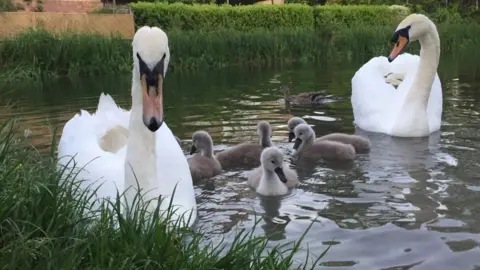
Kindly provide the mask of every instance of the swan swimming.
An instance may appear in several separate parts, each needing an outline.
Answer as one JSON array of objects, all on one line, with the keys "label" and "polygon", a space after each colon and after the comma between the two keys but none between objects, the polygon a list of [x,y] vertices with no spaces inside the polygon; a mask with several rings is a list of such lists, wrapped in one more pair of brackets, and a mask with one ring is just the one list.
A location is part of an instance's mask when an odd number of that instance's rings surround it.
[{"label": "swan swimming", "polygon": [[173,217],[176,221],[181,214],[185,223],[190,218],[188,226],[192,225],[196,219],[197,209],[191,174],[187,160],[175,137],[164,121],[163,83],[170,58],[167,34],[159,28],[143,26],[135,33],[132,44],[133,52],[132,89],[131,87],[132,103],[131,112],[118,107],[110,95],[101,94],[96,112],[92,114],[82,110],[66,123],[58,147],[59,165],[67,165],[67,169],[72,169],[72,162],[68,163],[73,156],[77,167],[82,168],[76,180],[86,180],[80,184],[80,188],[98,188],[95,199],[116,198],[117,190],[120,195],[125,191],[125,199],[130,207],[137,193],[137,187],[141,188],[144,200],[152,200],[147,209],[154,210],[158,204],[157,198],[161,195],[165,199],[160,205],[159,209],[164,211],[168,208],[174,188],[175,192],[172,202],[176,209]]},{"label": "swan swimming", "polygon": [[[398,26],[392,38],[394,47],[388,58],[381,56],[372,58],[357,71],[352,79],[352,91],[351,100],[354,117],[354,123],[360,128],[367,131],[383,133],[393,136],[402,137],[424,137],[440,129],[443,108],[442,89],[441,83],[437,73],[440,55],[440,38],[435,24],[426,16],[419,14],[410,14]],[[418,40],[421,46],[420,56],[405,53],[400,55],[408,44]]]}]

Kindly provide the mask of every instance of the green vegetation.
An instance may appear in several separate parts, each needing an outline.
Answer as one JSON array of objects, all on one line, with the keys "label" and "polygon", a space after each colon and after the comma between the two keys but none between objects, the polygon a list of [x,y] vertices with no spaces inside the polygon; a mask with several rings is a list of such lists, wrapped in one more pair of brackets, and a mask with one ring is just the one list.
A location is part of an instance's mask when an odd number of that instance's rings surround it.
[{"label": "green vegetation", "polygon": [[[248,32],[227,30],[219,30],[214,32],[172,31],[168,32],[172,57],[169,70],[173,72],[198,68],[220,68],[229,65],[244,65],[249,66],[272,65],[290,62],[327,61],[366,61],[375,55],[387,55],[391,49],[390,39],[393,31],[391,26],[357,26],[348,28],[303,29],[253,30]],[[43,31],[32,31],[0,42],[0,80],[16,81],[26,78],[36,79],[43,76],[126,74],[131,71],[131,42],[117,37],[108,38],[97,36],[73,34],[58,38]],[[442,54],[448,53],[468,55],[480,45],[480,27],[476,25],[450,24],[442,24],[437,26],[440,31]],[[418,43],[413,43],[408,49],[418,54]]]},{"label": "green vegetation", "polygon": [[[387,54],[391,47],[389,41],[396,24],[408,14],[409,10],[403,7],[340,5],[312,6],[300,4],[278,5],[260,5],[233,7],[228,5],[220,6],[211,5],[154,3],[132,3],[132,7],[137,25],[157,25],[168,32],[171,54],[170,71],[200,68],[219,68],[229,65],[271,65],[289,62],[324,61],[366,61],[373,56]],[[131,42],[117,37],[106,37],[77,34],[68,34],[57,37],[43,31],[30,31],[0,42],[0,80],[4,82],[21,80],[25,78],[37,79],[46,76],[117,74],[131,72]],[[437,23],[442,43],[442,53],[456,53],[479,45],[480,25],[444,9],[436,12],[436,17],[430,17]],[[417,45],[409,47],[415,49]]]},{"label": "green vegetation", "polygon": [[0,12],[11,12],[20,10],[24,10],[24,6],[19,3],[15,4],[10,0],[0,0]]},{"label": "green vegetation", "polygon": [[180,3],[171,4],[161,3],[141,3],[130,4],[135,16],[135,22],[137,26],[149,25],[160,26],[167,31],[176,30],[215,31],[221,29],[228,29],[244,31],[249,31],[259,29],[267,29],[271,30],[280,28],[293,29],[324,28],[340,26],[344,28],[357,25],[369,26],[380,25],[394,25],[408,14],[408,9],[393,9],[386,6],[341,6],[337,5],[312,7],[307,5],[299,4],[277,5],[254,5],[246,6],[188,5]]},{"label": "green vegetation", "polygon": [[[168,226],[165,220],[155,216],[144,223],[143,207],[137,205],[134,212],[121,215],[118,204],[113,205],[114,211],[102,211],[99,219],[93,218],[93,212],[82,215],[83,209],[89,208],[85,199],[92,194],[78,191],[76,185],[69,181],[60,181],[61,175],[55,168],[55,159],[42,157],[33,149],[27,148],[15,136],[17,126],[11,121],[0,126],[0,213],[0,261],[3,268],[9,269],[205,269],[291,269],[296,266],[293,260],[303,238],[289,247],[285,246],[275,247],[267,250],[267,240],[262,237],[253,237],[253,231],[241,231],[231,246],[206,244],[201,233],[176,226]],[[326,251],[322,254],[316,254],[304,260],[316,264]],[[298,265],[298,269],[307,269],[306,263],[303,268]]]}]

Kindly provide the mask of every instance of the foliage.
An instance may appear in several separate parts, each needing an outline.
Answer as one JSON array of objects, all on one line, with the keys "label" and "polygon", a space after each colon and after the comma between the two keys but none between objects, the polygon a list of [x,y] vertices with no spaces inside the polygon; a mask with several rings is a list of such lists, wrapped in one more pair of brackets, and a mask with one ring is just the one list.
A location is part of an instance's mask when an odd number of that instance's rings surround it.
[{"label": "foliage", "polygon": [[300,28],[309,28],[314,26],[313,9],[308,6],[299,4],[285,5],[264,5],[236,6],[224,5],[220,6],[214,5],[187,5],[179,3],[174,4],[158,3],[132,3],[131,7],[135,15],[135,22],[137,26],[147,25],[158,26],[166,30],[193,30],[214,31],[220,29],[232,29],[245,31],[260,28],[266,29],[287,28],[291,29]]},{"label": "foliage", "polygon": [[405,17],[409,14],[409,10],[405,8],[394,8],[386,6],[380,6],[352,5],[348,6],[334,5],[327,5],[325,6],[319,6],[315,7],[315,15],[316,27],[319,28],[330,26],[339,28],[352,27],[359,25],[379,25],[392,26],[397,24]]},{"label": "foliage", "polygon": [[47,75],[57,74],[62,75],[77,75],[116,74],[130,70],[131,66],[130,61],[130,54],[131,46],[129,42],[119,37],[114,36],[105,38],[101,36],[81,34],[69,34],[63,38],[59,38],[43,30],[24,32],[17,36],[3,40],[0,44],[0,71],[11,70],[15,72],[4,73],[3,77],[18,76],[23,77],[26,75],[31,76],[35,75],[41,77]]},{"label": "foliage", "polygon": [[[220,68],[230,65],[245,65],[249,66],[272,65],[289,62],[326,61],[366,61],[371,57],[377,55],[387,55],[391,47],[390,41],[394,26],[371,26],[355,25],[349,28],[287,29],[268,30],[256,29],[247,32],[224,29],[216,31],[168,31],[169,45],[172,56],[169,69],[173,71],[201,68]],[[0,43],[0,81],[16,81],[28,78],[38,79],[44,76],[117,74],[131,72],[131,41],[115,37],[107,37],[71,34],[59,38],[44,31],[31,31],[10,39],[4,40]],[[441,40],[442,53],[458,53],[462,51],[468,52],[480,45],[480,26],[473,24],[467,25],[463,24],[439,24],[438,28]],[[419,46],[415,43],[408,47],[416,53]]]},{"label": "foliage", "polygon": [[16,11],[24,8],[23,7],[22,5],[21,9],[19,5],[14,5],[11,0],[0,0],[0,12],[7,12]]},{"label": "foliage", "polygon": [[[143,205],[135,204],[133,211],[121,212],[119,203],[110,204],[113,211],[102,210],[96,213],[89,209],[87,199],[94,192],[79,190],[72,174],[67,175],[56,169],[55,160],[52,150],[51,156],[43,157],[33,149],[27,148],[14,136],[18,131],[12,120],[0,125],[0,218],[0,262],[4,269],[205,269],[302,269],[302,266],[294,267],[294,255],[299,251],[303,236],[290,246],[278,246],[267,249],[267,238],[253,236],[253,231],[240,231],[231,245],[221,244],[213,245],[206,242],[201,232],[195,232],[167,222],[168,218],[163,218],[157,215],[147,216]],[[308,262],[313,269],[325,252]]]}]

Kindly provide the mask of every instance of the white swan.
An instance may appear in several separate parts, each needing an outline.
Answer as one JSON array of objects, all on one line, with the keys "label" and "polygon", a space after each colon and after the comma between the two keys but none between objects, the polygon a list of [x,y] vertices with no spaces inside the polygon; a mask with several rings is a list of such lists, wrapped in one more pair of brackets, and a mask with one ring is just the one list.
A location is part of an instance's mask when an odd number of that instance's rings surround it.
[{"label": "white swan", "polygon": [[[187,220],[191,212],[190,227],[196,219],[196,201],[188,162],[174,136],[163,119],[163,83],[170,57],[167,35],[160,28],[143,26],[136,32],[132,43],[134,65],[132,73],[132,111],[126,111],[118,107],[109,95],[101,95],[96,113],[90,114],[83,110],[65,124],[58,148],[59,165],[65,165],[74,156],[77,168],[85,166],[76,179],[86,179],[80,187],[98,188],[97,199],[109,198],[115,199],[117,191],[121,194],[125,191],[125,197],[129,207],[137,193],[137,179],[145,200],[155,199],[162,195],[167,197],[160,206],[161,211],[167,209],[171,196],[176,184],[177,184],[172,205],[177,206],[177,211],[173,218],[177,221],[178,215],[184,215],[183,221]],[[150,202],[148,210],[153,210],[159,204]],[[72,169],[72,163],[67,168]]]},{"label": "white swan", "polygon": [[[405,137],[423,137],[440,129],[443,106],[441,82],[436,71],[439,63],[440,51],[440,40],[435,24],[424,15],[416,14],[411,14],[399,24],[393,36],[392,41],[395,45],[388,59],[382,56],[373,58],[359,69],[352,79],[352,91],[351,100],[354,117],[354,123],[360,128],[367,131],[385,133],[392,136]],[[406,53],[399,56],[407,44],[417,40],[421,43],[420,57]],[[398,84],[398,88],[393,87]]]}]

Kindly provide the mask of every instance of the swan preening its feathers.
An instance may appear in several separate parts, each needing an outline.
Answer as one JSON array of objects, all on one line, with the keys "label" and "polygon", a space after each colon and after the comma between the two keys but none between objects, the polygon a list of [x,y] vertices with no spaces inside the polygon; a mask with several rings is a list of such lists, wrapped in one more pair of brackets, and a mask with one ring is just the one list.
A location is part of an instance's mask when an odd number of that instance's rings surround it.
[{"label": "swan preening its feathers", "polygon": [[67,165],[68,169],[72,169],[73,163],[67,163],[73,156],[77,167],[83,168],[77,177],[78,180],[87,180],[81,183],[81,187],[97,189],[96,199],[110,198],[115,200],[117,192],[124,193],[126,201],[130,207],[140,187],[144,201],[150,201],[147,209],[151,211],[157,208],[159,195],[164,199],[159,208],[166,211],[173,193],[175,191],[172,203],[175,209],[174,220],[183,215],[183,222],[190,218],[189,226],[196,220],[196,204],[191,175],[187,161],[176,139],[163,119],[163,80],[166,74],[170,56],[167,36],[160,28],[144,26],[137,30],[132,42],[134,67],[132,73],[132,104],[131,111],[126,111],[118,107],[109,95],[101,95],[97,110],[93,115],[83,110],[65,124],[58,148],[59,165]]},{"label": "swan preening its feathers", "polygon": [[[392,136],[405,137],[422,137],[439,130],[441,125],[441,117],[443,108],[442,101],[442,88],[437,72],[440,54],[440,39],[435,24],[425,16],[420,14],[411,14],[399,24],[393,36],[392,41],[395,45],[389,57],[374,57],[357,71],[352,80],[352,93],[351,100],[354,116],[354,123],[360,128],[367,131],[384,133]],[[420,56],[406,54],[399,55],[409,43],[418,40],[421,46]]]}]

